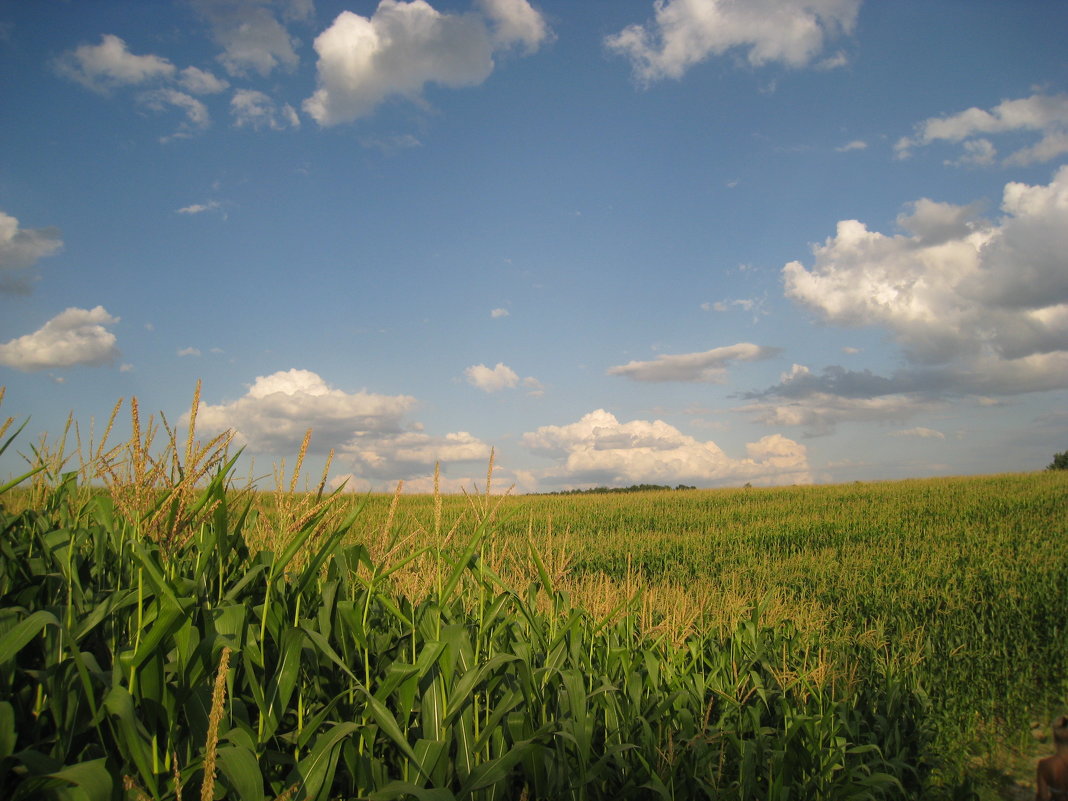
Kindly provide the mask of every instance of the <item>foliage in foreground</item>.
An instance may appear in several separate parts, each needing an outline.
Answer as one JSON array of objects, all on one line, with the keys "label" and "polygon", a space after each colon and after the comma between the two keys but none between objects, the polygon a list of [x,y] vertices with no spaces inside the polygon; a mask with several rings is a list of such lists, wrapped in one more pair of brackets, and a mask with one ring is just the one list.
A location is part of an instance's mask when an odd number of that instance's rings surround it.
[{"label": "foliage in foreground", "polygon": [[[694,637],[677,649],[644,640],[627,615],[610,624],[571,608],[566,594],[556,591],[535,550],[530,553],[538,577],[520,594],[503,585],[479,557],[486,524],[476,525],[463,549],[448,555],[438,587],[418,605],[388,592],[388,576],[369,560],[365,546],[341,543],[355,517],[325,532],[309,519],[283,553],[249,552],[241,535],[248,507],[231,508],[222,470],[192,507],[193,534],[168,554],[102,495],[72,507],[73,474],[56,488],[44,509],[13,514],[1,511],[0,650],[0,795],[6,798],[174,798],[201,792],[201,798],[406,798],[428,799],[477,798],[875,798],[908,795],[923,780],[923,699],[891,673],[871,664],[840,688],[814,645],[788,627],[763,628],[757,610],[730,638]],[[320,542],[299,571],[293,571],[293,556],[315,534]]]},{"label": "foliage in foreground", "polygon": [[[393,538],[400,489],[386,509],[323,493],[294,494],[301,457],[286,490],[283,466],[274,498],[233,491],[225,440],[180,446],[170,428],[161,453],[151,450],[153,422],[141,429],[133,403],[133,438],[122,447],[93,449],[80,472],[68,472],[40,446],[34,487],[15,500],[0,486],[0,798],[263,798],[484,799],[711,798],[739,799],[969,797],[965,745],[975,729],[969,713],[999,724],[1065,691],[1066,560],[1041,520],[1063,520],[1064,484],[1047,482],[1018,496],[1006,485],[973,507],[929,484],[896,490],[911,500],[886,504],[879,488],[855,487],[855,498],[804,490],[629,494],[612,498],[504,498],[473,496],[446,536],[448,503],[426,497],[406,539]],[[703,611],[667,626],[675,581],[705,599]],[[580,536],[562,547],[550,533],[564,511]],[[107,483],[107,492],[86,488],[94,475]],[[696,518],[715,536],[691,530]]]}]

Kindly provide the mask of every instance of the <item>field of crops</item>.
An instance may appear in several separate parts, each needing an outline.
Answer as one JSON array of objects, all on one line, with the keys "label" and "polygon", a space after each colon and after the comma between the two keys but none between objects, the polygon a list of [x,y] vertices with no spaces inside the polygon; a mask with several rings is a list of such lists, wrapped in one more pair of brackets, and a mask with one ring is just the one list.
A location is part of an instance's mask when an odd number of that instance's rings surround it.
[{"label": "field of crops", "polygon": [[139,422],[134,406],[132,438],[116,447],[82,442],[71,457],[44,441],[34,448],[37,471],[16,487],[0,487],[0,798],[481,799],[649,799],[968,798],[983,790],[985,768],[1027,733],[1029,721],[1068,707],[1068,472],[777,489],[693,490],[607,495],[501,497],[476,489],[466,496],[358,496],[301,491],[300,465],[278,471],[274,493],[239,487],[225,438],[203,444]]}]

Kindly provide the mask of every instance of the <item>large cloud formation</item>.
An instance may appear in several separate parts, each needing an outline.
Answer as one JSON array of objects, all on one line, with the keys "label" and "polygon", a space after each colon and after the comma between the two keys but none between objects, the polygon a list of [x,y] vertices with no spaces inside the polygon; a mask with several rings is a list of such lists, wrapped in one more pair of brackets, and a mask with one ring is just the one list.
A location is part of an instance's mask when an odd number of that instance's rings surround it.
[{"label": "large cloud formation", "polygon": [[779,353],[781,349],[758,346],[750,343],[739,343],[730,346],[715,348],[704,352],[684,354],[661,354],[653,361],[632,361],[626,364],[609,368],[608,374],[624,376],[638,381],[655,382],[673,381],[721,383],[726,380],[726,369],[731,361],[756,361],[771,358]]},{"label": "large cloud formation", "polygon": [[328,29],[315,38],[314,47],[318,56],[318,90],[304,102],[304,110],[322,126],[348,122],[370,114],[378,105],[391,96],[419,100],[424,86],[431,83],[456,88],[480,84],[492,73],[494,52],[520,44],[529,52],[536,50],[550,35],[542,17],[524,0],[481,0],[483,14],[455,14],[439,12],[424,0],[382,0],[372,16],[366,17],[344,10]]},{"label": "large cloud formation", "polygon": [[780,435],[771,435],[747,446],[747,458],[735,459],[728,456],[712,441],[700,442],[663,421],[634,420],[623,424],[607,410],[599,409],[566,426],[544,426],[523,436],[523,444],[533,452],[559,460],[559,465],[544,471],[541,478],[551,483],[570,485],[656,483],[689,483],[707,486],[744,483],[767,484],[810,483],[812,479],[805,447]]},{"label": "large cloud formation", "polygon": [[62,249],[63,243],[59,229],[54,227],[31,229],[20,228],[18,219],[0,211],[0,292],[25,293],[30,290],[32,278],[30,272],[40,259],[56,253]]},{"label": "large cloud formation", "polygon": [[[630,59],[636,77],[642,84],[665,78],[680,78],[688,69],[712,56],[718,56],[736,48],[747,49],[747,59],[754,67],[777,61],[794,68],[811,65],[823,51],[826,40],[853,32],[861,0],[673,0],[659,0],[654,4],[655,20],[647,25],[632,25],[606,39],[606,47]],[[841,55],[826,61],[828,65],[843,63]]]},{"label": "large cloud formation", "polygon": [[419,425],[406,422],[407,415],[418,405],[415,398],[405,395],[381,395],[363,390],[353,393],[330,387],[318,374],[307,370],[291,369],[256,378],[245,395],[229,403],[202,406],[197,417],[198,428],[213,433],[229,429],[235,431],[235,441],[258,453],[279,456],[296,453],[307,429],[313,429],[312,449],[322,452],[332,448],[337,452],[338,463],[363,480],[392,481],[432,473],[435,461],[444,464],[488,460],[490,447],[467,432],[453,432],[437,438],[422,432]]},{"label": "large cloud formation", "polygon": [[850,327],[881,326],[900,344],[909,365],[888,378],[831,367],[818,374],[799,366],[777,386],[749,397],[758,402],[748,408],[766,422],[805,424],[822,434],[837,420],[862,419],[883,409],[896,417],[948,397],[1009,395],[1068,387],[1068,166],[1060,168],[1048,185],[1006,184],[998,221],[977,218],[973,207],[919,200],[898,221],[903,233],[886,236],[855,220],[840,221],[835,235],[813,249],[814,265],[810,270],[796,260],[783,267],[786,294],[828,323]]},{"label": "large cloud formation", "polygon": [[119,318],[113,317],[100,305],[92,309],[68,308],[47,322],[37,331],[0,344],[0,364],[24,371],[35,371],[52,368],[65,368],[79,365],[96,366],[112,364],[119,356],[115,335],[106,327],[119,322]]}]

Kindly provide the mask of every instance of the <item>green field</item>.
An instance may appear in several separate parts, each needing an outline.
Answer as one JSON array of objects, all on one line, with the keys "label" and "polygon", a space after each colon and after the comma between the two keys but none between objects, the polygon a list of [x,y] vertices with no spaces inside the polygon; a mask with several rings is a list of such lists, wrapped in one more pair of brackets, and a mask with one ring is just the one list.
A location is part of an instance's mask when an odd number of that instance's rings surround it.
[{"label": "green field", "polygon": [[617,799],[997,798],[1015,769],[1026,780],[1030,725],[1068,707],[1068,471],[832,486],[552,496],[360,496],[296,492],[299,469],[278,473],[274,493],[239,487],[225,443],[182,442],[134,423],[135,437],[117,447],[87,446],[70,458],[41,441],[39,472],[0,494],[0,798],[213,798]]}]

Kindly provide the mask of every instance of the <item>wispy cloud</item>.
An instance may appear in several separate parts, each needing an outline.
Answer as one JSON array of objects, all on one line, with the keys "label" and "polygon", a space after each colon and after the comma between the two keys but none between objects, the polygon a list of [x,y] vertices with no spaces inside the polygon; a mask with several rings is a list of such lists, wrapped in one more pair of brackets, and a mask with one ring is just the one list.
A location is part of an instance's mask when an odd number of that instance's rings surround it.
[{"label": "wispy cloud", "polygon": [[632,361],[626,364],[609,368],[607,373],[647,382],[660,382],[669,381],[722,383],[725,379],[727,366],[732,361],[757,361],[772,358],[780,352],[779,348],[764,347],[749,343],[739,343],[696,353],[680,354],[661,354],[653,361]]},{"label": "wispy cloud", "polygon": [[1005,164],[1026,165],[1051,160],[1068,152],[1068,95],[1035,94],[1030,97],[1003,101],[989,110],[973,107],[949,116],[933,117],[918,123],[912,136],[902,138],[894,145],[898,158],[907,158],[915,148],[927,146],[937,142],[961,143],[965,153],[958,159],[945,162],[949,164],[986,165],[995,163],[996,149],[988,137],[1015,132],[1034,132],[1042,136],[1037,143],[1014,151],[1004,159]]}]

